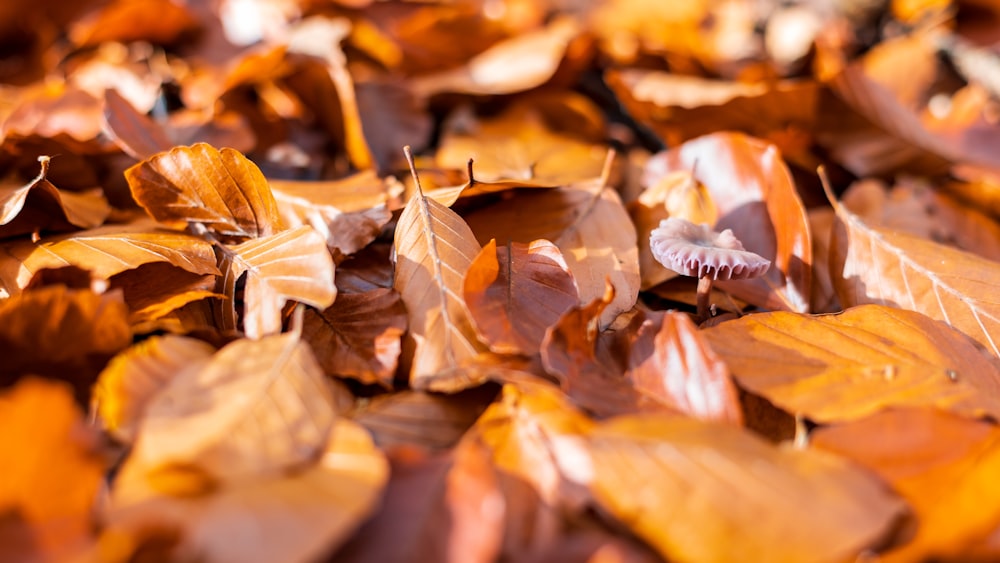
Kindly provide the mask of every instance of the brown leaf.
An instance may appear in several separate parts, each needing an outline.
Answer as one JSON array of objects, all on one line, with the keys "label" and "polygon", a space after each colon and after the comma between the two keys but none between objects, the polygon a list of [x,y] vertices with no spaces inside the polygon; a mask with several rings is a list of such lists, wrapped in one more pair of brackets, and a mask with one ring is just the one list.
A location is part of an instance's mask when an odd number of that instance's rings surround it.
[{"label": "brown leaf", "polygon": [[604,186],[604,181],[599,179],[585,186],[518,192],[493,205],[469,214],[466,219],[483,244],[491,239],[527,243],[539,239],[550,240],[558,246],[577,283],[581,301],[585,303],[601,297],[605,291],[605,283],[609,278],[615,290],[614,302],[602,312],[601,323],[605,328],[621,313],[630,309],[636,302],[640,283],[635,229],[616,192]]},{"label": "brown leaf", "polygon": [[834,456],[810,450],[779,449],[743,429],[685,418],[644,415],[619,418],[597,427],[581,438],[590,462],[577,469],[581,484],[588,485],[600,506],[656,549],[664,558],[674,561],[841,561],[853,558],[882,541],[906,506],[872,475]]},{"label": "brown leaf", "polygon": [[269,180],[283,223],[291,228],[307,224],[326,237],[327,247],[338,261],[361,250],[376,238],[392,217],[387,204],[390,199],[398,196],[402,189],[398,182],[379,180],[373,171],[359,173],[346,179],[329,182],[305,182],[282,180]]},{"label": "brown leaf", "polygon": [[993,287],[1000,274],[1000,264],[950,247],[901,232],[869,227],[857,216],[832,199],[839,221],[832,244],[831,255],[831,275],[840,300],[846,306],[875,303],[912,310],[942,321],[972,337],[995,356],[1000,357],[1000,343],[995,336],[1000,328],[1000,305],[995,298]]},{"label": "brown leaf", "polygon": [[0,461],[5,476],[0,481],[0,512],[6,516],[0,520],[0,537],[6,538],[0,545],[0,561],[52,561],[73,559],[89,544],[94,524],[93,511],[101,486],[105,468],[97,449],[98,437],[84,423],[83,414],[75,403],[71,390],[63,384],[26,377],[0,395]]},{"label": "brown leaf", "polygon": [[546,27],[533,32],[526,33],[498,43],[472,58],[461,68],[420,77],[413,84],[414,91],[424,97],[443,92],[456,92],[472,94],[507,94],[527,90],[543,84],[552,77],[565,55],[570,42],[579,34],[579,25],[571,18],[558,18]]},{"label": "brown leaf", "polygon": [[453,447],[476,420],[496,394],[495,387],[484,386],[454,394],[444,395],[413,391],[406,391],[377,396],[352,414],[352,418],[371,432],[377,446],[387,451],[403,447],[414,446],[431,450],[441,450]]},{"label": "brown leaf", "polygon": [[668,312],[659,317],[654,317],[642,325],[630,351],[628,379],[638,389],[677,410],[699,419],[742,424],[743,418],[737,390],[725,362],[714,353],[687,314]]},{"label": "brown leaf", "polygon": [[257,167],[238,151],[225,148],[220,151],[203,142],[187,147],[175,147],[166,153],[159,153],[126,170],[125,175],[134,198],[157,221],[168,223],[200,223],[210,230],[223,235],[254,238],[269,236],[283,229],[277,206],[266,179]]},{"label": "brown leaf", "polygon": [[496,474],[486,449],[473,442],[463,442],[446,455],[413,459],[403,456],[392,458],[392,476],[385,490],[386,501],[381,509],[335,557],[337,561],[378,563],[388,561],[492,562],[496,560],[500,550],[505,512],[504,498],[498,487]]},{"label": "brown leaf", "polygon": [[504,385],[502,397],[487,409],[470,432],[470,439],[475,438],[488,446],[492,452],[494,464],[500,469],[530,483],[547,505],[564,507],[572,511],[579,511],[587,500],[585,493],[575,482],[579,465],[582,445],[582,436],[591,430],[594,423],[572,406],[564,395],[550,385],[537,383],[532,385]]},{"label": "brown leaf", "polygon": [[31,181],[21,186],[17,181],[4,181],[0,186],[0,237],[8,237],[43,230],[70,230],[74,228],[92,228],[101,225],[110,213],[110,207],[100,188],[83,192],[71,192],[59,190],[46,179],[50,160],[49,156],[40,156],[39,160],[41,167],[39,174]]},{"label": "brown leaf", "polygon": [[462,218],[446,207],[418,193],[410,200],[398,221],[395,233],[396,267],[393,284],[407,308],[409,332],[416,342],[410,375],[411,386],[418,389],[453,391],[473,386],[483,381],[480,375],[471,373],[473,380],[466,379],[467,374],[458,372],[485,348],[478,340],[470,322],[462,296],[463,277],[480,249],[472,232]]},{"label": "brown leaf", "polygon": [[317,451],[317,461],[298,472],[259,478],[233,484],[207,495],[188,498],[156,494],[150,487],[145,475],[127,461],[115,483],[102,541],[124,540],[133,549],[150,529],[174,529],[180,532],[179,542],[171,547],[168,559],[179,561],[203,558],[213,561],[239,561],[245,563],[266,563],[276,561],[315,561],[342,545],[376,507],[389,473],[388,463],[362,428],[347,420],[339,420]]},{"label": "brown leaf", "polygon": [[110,134],[114,139],[117,145],[127,154],[138,160],[148,159],[161,152],[169,151],[174,145],[163,129],[148,117],[138,111],[120,94],[114,89],[109,89],[105,91],[104,103],[104,117]]},{"label": "brown leaf", "polygon": [[130,310],[129,322],[134,326],[150,322],[188,303],[203,299],[214,298],[223,299],[223,295],[214,292],[216,285],[216,276],[211,274],[202,275],[191,273],[164,262],[153,262],[111,277],[109,287],[122,290],[125,301]]},{"label": "brown leaf", "polygon": [[35,243],[28,241],[13,241],[0,247],[4,260],[0,261],[0,284],[7,295],[18,295],[33,275],[41,269],[59,267],[69,264],[91,271],[96,278],[106,280],[118,274],[145,264],[160,262],[168,263],[195,274],[219,274],[212,245],[202,238],[183,233],[159,229],[147,222],[139,222],[128,226],[110,225],[76,233],[47,238]]},{"label": "brown leaf", "polygon": [[559,186],[588,180],[600,176],[605,165],[608,148],[553,129],[536,108],[525,104],[519,104],[491,119],[477,119],[467,108],[456,111],[448,120],[435,160],[439,167],[464,169],[470,157],[474,162],[475,179],[489,182],[516,181],[539,186]]},{"label": "brown leaf", "polygon": [[138,425],[150,400],[181,373],[187,370],[198,371],[207,363],[215,351],[214,347],[200,340],[181,336],[168,335],[151,337],[129,348],[112,359],[100,374],[94,387],[92,401],[107,429],[118,439],[131,444],[135,439]]},{"label": "brown leaf", "polygon": [[70,290],[63,286],[55,285],[32,290],[23,294],[0,301],[0,357],[5,358],[0,367],[0,386],[9,384],[22,375],[35,374],[66,380],[73,384],[80,399],[85,401],[91,385],[106,362],[114,355],[131,344],[132,335],[127,322],[127,309],[118,291],[99,295],[89,290]]},{"label": "brown leaf", "polygon": [[1000,362],[979,349],[972,340],[944,324],[914,312],[875,305],[855,307],[837,315],[811,317],[782,312],[756,314],[720,324],[702,332],[712,347],[726,362],[739,384],[790,412],[799,413],[819,422],[856,419],[890,406],[933,405],[962,415],[975,417],[1000,415]]},{"label": "brown leaf", "polygon": [[537,352],[548,328],[553,325],[566,310],[579,303],[575,282],[558,247],[548,241],[536,240],[529,244],[511,243],[504,247],[498,247],[492,239],[479,253],[466,274],[464,284],[464,296],[471,318],[480,337],[496,353],[532,355]]},{"label": "brown leaf", "polygon": [[277,234],[252,240],[231,248],[232,254],[226,260],[231,260],[229,280],[234,280],[246,273],[245,299],[246,304],[243,314],[244,332],[251,338],[258,338],[268,334],[280,332],[282,324],[281,312],[287,301],[294,300],[321,309],[329,307],[336,297],[333,261],[320,234],[309,226],[303,226]]},{"label": "brown leaf", "polygon": [[[806,215],[791,176],[775,146],[741,134],[724,132],[701,137],[669,151],[652,157],[646,166],[643,184],[650,186],[667,174],[679,170],[691,170],[696,179],[707,188],[720,213],[714,230],[731,229],[746,249],[772,261],[773,265],[765,276],[750,280],[718,282],[720,287],[740,298],[763,308],[807,312],[811,285],[812,250]],[[649,232],[638,234],[648,239]]]},{"label": "brown leaf", "polygon": [[138,439],[128,462],[147,475],[153,487],[172,494],[169,481],[156,480],[155,475],[177,468],[202,477],[206,487],[219,482],[239,481],[256,477],[279,475],[288,470],[308,465],[321,454],[335,418],[333,398],[324,381],[325,377],[308,346],[294,332],[255,340],[241,339],[227,345],[196,369],[180,371],[147,402],[139,427]]},{"label": "brown leaf", "polygon": [[857,421],[818,429],[809,437],[812,446],[848,457],[873,470],[883,478],[910,503],[917,519],[916,535],[906,543],[882,555],[885,561],[963,560],[963,549],[994,531],[1000,522],[1000,492],[997,488],[995,476],[1000,468],[1000,434],[991,423],[975,421],[927,408],[885,411]]},{"label": "brown leaf", "polygon": [[401,339],[406,329],[407,313],[398,293],[391,288],[379,288],[363,293],[340,294],[332,306],[321,312],[310,309],[306,311],[303,327],[303,339],[310,344],[321,366],[328,374],[350,377],[367,384],[380,384],[386,387],[392,386],[401,349]]},{"label": "brown leaf", "polygon": [[183,33],[191,31],[197,26],[197,22],[184,4],[177,4],[170,0],[158,0],[142,6],[129,0],[116,0],[108,3],[89,17],[79,20],[71,28],[69,34],[74,43],[79,46],[97,45],[107,41],[118,41],[124,43],[143,40],[154,43],[169,44],[177,40]]}]

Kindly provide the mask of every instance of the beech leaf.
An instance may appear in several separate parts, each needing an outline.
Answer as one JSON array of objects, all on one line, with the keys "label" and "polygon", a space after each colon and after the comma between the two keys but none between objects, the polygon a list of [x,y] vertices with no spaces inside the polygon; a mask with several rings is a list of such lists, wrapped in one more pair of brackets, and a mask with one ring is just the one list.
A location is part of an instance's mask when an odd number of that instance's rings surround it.
[{"label": "beech leaf", "polygon": [[178,373],[147,404],[139,428],[139,436],[129,462],[142,466],[148,476],[177,466],[204,476],[208,483],[240,480],[256,476],[276,475],[311,463],[320,455],[335,418],[333,398],[324,381],[325,377],[308,346],[294,332],[255,340],[245,339],[234,341],[221,349],[199,368]]},{"label": "beech leaf", "polygon": [[511,243],[505,247],[498,247],[493,239],[480,252],[465,275],[464,295],[472,320],[481,339],[496,353],[532,355],[539,349],[547,329],[556,323],[566,310],[579,303],[575,282],[558,247],[548,241],[536,240],[528,244]]},{"label": "beech leaf", "polygon": [[126,170],[125,175],[134,198],[157,221],[168,223],[200,223],[210,230],[223,235],[252,238],[269,236],[280,231],[282,226],[276,203],[266,180],[258,167],[236,150],[225,148],[219,150],[205,143],[198,143],[188,147],[179,146],[146,159]]},{"label": "beech leaf", "polygon": [[601,507],[656,549],[668,561],[845,561],[883,541],[906,506],[872,475],[835,456],[814,451],[780,449],[743,429],[685,418],[645,415],[621,417],[595,428],[584,437],[584,448],[589,454],[590,467],[577,470]]},{"label": "beech leaf", "polygon": [[27,184],[21,185],[17,182],[8,180],[0,184],[0,237],[7,237],[47,229],[67,230],[75,228],[92,228],[101,225],[110,213],[111,208],[100,189],[77,192],[64,191],[57,188],[46,178],[49,169],[50,157],[41,155],[38,160],[41,166],[39,174]]},{"label": "beech leaf", "polygon": [[323,310],[332,304],[337,294],[334,282],[334,265],[322,236],[311,227],[302,226],[263,238],[254,239],[232,248],[230,272],[232,281],[246,273],[245,299],[246,304],[243,314],[244,331],[251,339],[281,331],[281,311],[288,300],[294,300]]},{"label": "beech leaf", "polygon": [[915,312],[876,305],[864,305],[833,315],[811,317],[782,312],[755,314],[721,324],[701,332],[712,347],[726,362],[740,386],[765,397],[778,406],[793,413],[800,413],[818,422],[856,419],[887,407],[930,405],[970,417],[1000,416],[1000,361],[980,350],[972,340],[943,323]]},{"label": "beech leaf", "polygon": [[418,389],[453,391],[473,386],[481,382],[484,376],[461,369],[486,348],[478,341],[463,300],[463,278],[480,249],[470,228],[457,213],[418,192],[409,202],[398,221],[395,233],[396,267],[393,284],[407,307],[409,332],[416,342],[410,375],[411,386]]},{"label": "beech leaf", "polygon": [[539,239],[550,240],[558,246],[577,284],[581,301],[586,303],[602,297],[605,291],[605,281],[609,279],[615,290],[614,301],[602,312],[601,325],[605,328],[621,313],[630,309],[636,302],[640,284],[637,239],[634,226],[614,189],[604,187],[604,179],[595,179],[582,186],[519,192],[485,209],[468,214],[467,220],[478,238],[485,243],[491,239],[527,243]]},{"label": "beech leaf", "polygon": [[1000,263],[938,243],[898,231],[870,227],[830,196],[838,218],[838,225],[831,243],[831,276],[840,301],[846,306],[874,303],[898,307],[918,312],[946,323],[972,337],[996,357],[1000,357],[1000,307],[995,295],[995,283],[1000,277]]},{"label": "beech leaf", "polygon": [[390,388],[393,382],[400,353],[402,336],[406,329],[407,316],[405,308],[397,292],[389,288],[379,288],[363,293],[339,294],[334,305],[321,312],[310,310],[306,312],[303,325],[303,339],[311,345],[321,366],[329,374],[350,377],[367,384],[377,383]]}]

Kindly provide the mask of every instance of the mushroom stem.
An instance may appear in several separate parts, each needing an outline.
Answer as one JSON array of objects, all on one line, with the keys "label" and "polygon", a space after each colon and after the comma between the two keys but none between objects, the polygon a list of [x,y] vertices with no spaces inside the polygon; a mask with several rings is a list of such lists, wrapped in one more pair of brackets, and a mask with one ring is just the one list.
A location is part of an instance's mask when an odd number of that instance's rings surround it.
[{"label": "mushroom stem", "polygon": [[697,311],[698,321],[702,322],[708,319],[710,315],[710,302],[711,288],[714,280],[708,276],[704,276],[699,279],[697,290]]}]

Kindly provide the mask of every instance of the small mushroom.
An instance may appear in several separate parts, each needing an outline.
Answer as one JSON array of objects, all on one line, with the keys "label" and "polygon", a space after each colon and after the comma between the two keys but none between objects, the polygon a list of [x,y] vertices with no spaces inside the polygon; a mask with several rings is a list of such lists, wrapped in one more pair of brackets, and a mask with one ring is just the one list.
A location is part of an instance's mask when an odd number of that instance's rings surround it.
[{"label": "small mushroom", "polygon": [[699,278],[697,293],[697,314],[700,320],[706,320],[709,315],[709,300],[712,282],[716,280],[731,280],[753,278],[765,274],[770,267],[771,261],[745,249],[729,228],[721,232],[712,231],[706,224],[697,225],[681,218],[670,217],[661,221],[659,226],[650,233],[650,248],[655,259],[667,268],[680,274]]}]

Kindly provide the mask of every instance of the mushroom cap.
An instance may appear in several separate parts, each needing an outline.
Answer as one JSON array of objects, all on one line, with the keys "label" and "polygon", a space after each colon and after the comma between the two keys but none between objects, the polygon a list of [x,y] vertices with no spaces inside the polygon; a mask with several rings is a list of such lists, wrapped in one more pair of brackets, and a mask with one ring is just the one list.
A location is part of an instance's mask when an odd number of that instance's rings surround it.
[{"label": "mushroom cap", "polygon": [[729,228],[720,233],[712,230],[705,224],[697,225],[686,220],[672,217],[663,220],[650,234],[650,248],[655,259],[669,269],[681,274],[700,278],[707,277],[714,280],[746,279],[763,275],[769,269],[771,262],[755,253],[745,250],[741,242],[735,237]]}]

